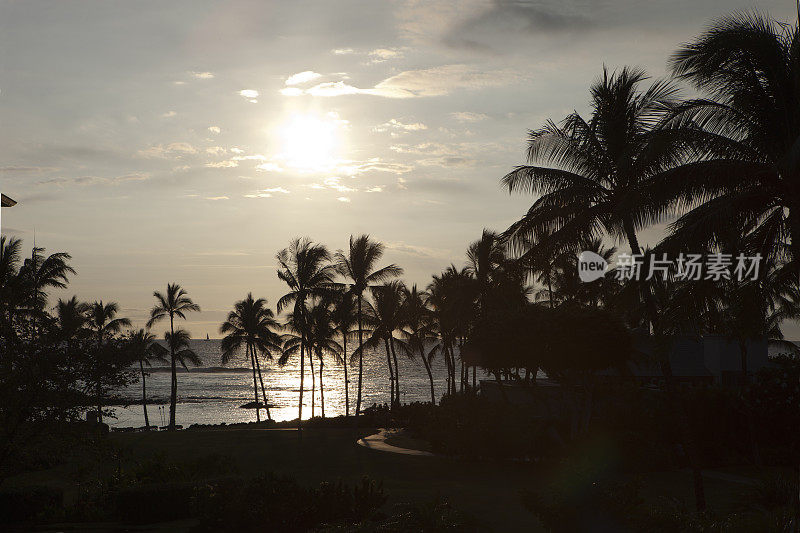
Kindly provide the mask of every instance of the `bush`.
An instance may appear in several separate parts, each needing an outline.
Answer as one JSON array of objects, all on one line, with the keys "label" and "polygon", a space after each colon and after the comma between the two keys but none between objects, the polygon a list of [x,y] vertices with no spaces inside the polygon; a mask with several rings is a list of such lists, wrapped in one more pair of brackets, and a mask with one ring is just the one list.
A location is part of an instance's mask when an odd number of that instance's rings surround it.
[{"label": "bush", "polygon": [[63,506],[63,492],[59,489],[48,487],[24,487],[15,489],[7,489],[0,492],[0,523],[8,523],[28,521],[34,520],[42,513],[48,509],[57,508]]},{"label": "bush", "polygon": [[189,518],[195,515],[195,484],[191,482],[176,482],[172,483],[164,483],[137,485],[120,489],[114,494],[113,513],[114,518],[131,523],[148,523],[168,521]]},{"label": "bush", "polygon": [[352,488],[340,482],[323,484],[316,488],[303,488],[290,478],[271,475],[266,475],[250,480],[227,480],[205,484],[198,492],[197,503],[203,531],[308,531],[324,525],[345,524],[355,524],[371,518],[386,501],[382,486],[366,478]]}]

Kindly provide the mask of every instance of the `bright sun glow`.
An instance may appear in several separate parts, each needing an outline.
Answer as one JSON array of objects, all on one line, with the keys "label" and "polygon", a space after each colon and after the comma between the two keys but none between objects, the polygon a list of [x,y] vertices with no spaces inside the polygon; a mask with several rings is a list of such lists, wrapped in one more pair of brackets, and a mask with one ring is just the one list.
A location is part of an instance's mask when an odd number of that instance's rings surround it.
[{"label": "bright sun glow", "polygon": [[340,141],[339,135],[340,123],[338,117],[324,116],[319,116],[311,114],[298,114],[291,117],[281,130],[281,135],[283,143],[282,156],[290,166],[310,171],[325,170],[335,165]]}]

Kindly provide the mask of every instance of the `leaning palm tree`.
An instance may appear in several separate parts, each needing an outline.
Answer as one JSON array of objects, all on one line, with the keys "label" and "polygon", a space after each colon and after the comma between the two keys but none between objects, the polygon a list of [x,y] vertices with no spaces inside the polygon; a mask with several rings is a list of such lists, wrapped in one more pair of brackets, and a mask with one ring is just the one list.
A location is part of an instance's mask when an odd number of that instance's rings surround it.
[{"label": "leaning palm tree", "polygon": [[58,340],[67,344],[68,353],[70,345],[73,340],[83,337],[86,330],[87,322],[89,318],[87,315],[91,307],[87,304],[83,302],[79,302],[75,295],[68,300],[59,299],[56,308],[56,333]]},{"label": "leaning palm tree", "polygon": [[[175,317],[185,320],[187,312],[200,311],[200,307],[192,301],[187,292],[178,283],[172,283],[167,286],[166,294],[156,291],[152,294],[156,299],[156,304],[151,310],[147,325],[149,329],[157,322],[168,317],[170,322],[170,335],[175,335],[176,331],[174,325]],[[171,343],[170,347],[171,377],[171,383],[169,429],[174,431],[177,399],[177,383],[176,354]]]},{"label": "leaning palm tree", "polygon": [[[104,304],[102,301],[96,301],[88,308],[88,328],[92,331],[96,338],[97,344],[96,349],[98,361],[97,361],[98,368],[103,355],[104,342],[113,335],[121,331],[123,327],[128,327],[131,323],[129,319],[125,318],[117,318],[119,307],[117,303],[113,302]],[[96,402],[97,408],[98,421],[102,423],[102,382],[100,368],[95,369]]]},{"label": "leaning palm tree", "polygon": [[156,342],[156,337],[147,330],[143,329],[132,332],[127,340],[127,346],[131,350],[134,360],[138,361],[142,383],[142,404],[146,431],[150,429],[147,407],[146,390],[146,378],[148,374],[145,370],[145,366],[151,367],[153,362],[167,363],[166,355],[166,351],[161,345]]},{"label": "leaning palm tree", "polygon": [[800,35],[799,27],[780,23],[763,14],[739,12],[715,21],[706,32],[677,51],[671,59],[673,73],[709,97],[690,100],[679,107],[671,124],[676,136],[703,156],[677,168],[664,179],[656,193],[672,197],[694,208],[673,224],[672,229],[680,243],[691,242],[697,249],[715,243],[733,228],[755,247],[766,248],[769,258],[792,260],[795,276],[800,268],[800,191],[797,186],[800,179]]},{"label": "leaning palm tree", "polygon": [[348,368],[349,364],[347,346],[348,337],[352,335],[357,322],[354,296],[348,291],[338,291],[335,297],[333,305],[332,318],[336,331],[342,340],[342,345],[341,356],[336,359],[342,365],[344,370],[345,416],[349,416],[349,389]]},{"label": "leaning palm tree", "polygon": [[[306,238],[292,240],[289,247],[282,250],[277,254],[276,258],[279,264],[278,277],[288,285],[290,292],[281,297],[277,304],[278,313],[291,306],[297,321],[302,324],[305,320],[306,303],[313,298],[326,296],[331,292],[334,272],[333,267],[329,264],[330,254],[325,246],[321,244],[315,244]],[[304,362],[306,343],[304,328],[300,328],[300,340],[299,344],[300,360],[300,385],[298,415],[298,429],[301,429],[305,369]]]},{"label": "leaning palm tree", "polygon": [[363,314],[364,292],[370,285],[374,285],[402,275],[403,271],[399,266],[392,264],[376,269],[377,264],[384,252],[384,247],[382,243],[371,241],[367,234],[356,237],[350,236],[349,249],[346,253],[342,251],[337,252],[335,258],[337,268],[339,272],[345,279],[350,291],[356,297],[359,346],[359,364],[358,387],[356,406],[356,417],[360,415],[361,408],[363,373]]},{"label": "leaning palm tree", "polygon": [[267,300],[262,298],[254,299],[251,292],[246,298],[234,304],[234,310],[229,313],[227,318],[220,328],[220,333],[225,335],[222,341],[222,364],[226,365],[232,356],[240,352],[243,346],[247,355],[250,359],[252,369],[255,403],[257,422],[260,422],[260,410],[258,396],[258,388],[256,376],[260,382],[264,406],[268,420],[272,420],[266,395],[258,357],[263,356],[270,360],[273,352],[280,351],[280,336],[274,331],[280,327],[274,316],[273,312],[267,306]]}]

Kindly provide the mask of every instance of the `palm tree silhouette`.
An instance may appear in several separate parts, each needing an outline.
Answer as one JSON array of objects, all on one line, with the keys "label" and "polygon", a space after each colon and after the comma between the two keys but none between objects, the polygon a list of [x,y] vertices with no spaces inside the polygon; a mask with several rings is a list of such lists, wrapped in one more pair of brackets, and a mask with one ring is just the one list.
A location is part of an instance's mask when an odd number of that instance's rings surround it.
[{"label": "palm tree silhouette", "polygon": [[434,321],[431,310],[426,305],[426,293],[418,291],[416,284],[409,289],[405,289],[402,301],[402,325],[401,333],[405,338],[405,343],[400,346],[411,358],[415,353],[419,354],[429,378],[430,384],[431,401],[432,405],[436,405],[436,400],[434,388],[434,381],[431,366],[431,361],[436,352],[435,347],[428,351],[428,347],[433,345],[436,339],[436,333]]},{"label": "palm tree silhouette", "polygon": [[691,242],[698,247],[712,243],[735,227],[743,238],[757,248],[766,248],[770,257],[792,259],[794,272],[800,268],[800,194],[796,185],[800,177],[800,158],[797,151],[800,133],[800,36],[797,26],[785,25],[759,13],[735,13],[717,21],[697,39],[678,50],[670,60],[673,73],[710,97],[689,100],[679,107],[671,124],[677,139],[691,146],[699,156],[670,172],[656,193],[696,206],[672,225],[673,232],[684,242]]},{"label": "palm tree silhouette", "polygon": [[185,320],[187,312],[200,311],[200,307],[192,301],[187,292],[178,283],[172,283],[167,286],[166,294],[156,291],[152,294],[156,300],[156,305],[151,309],[150,318],[147,323],[147,327],[151,328],[156,322],[168,317],[170,322],[170,336],[175,338],[176,343],[168,343],[170,351],[171,375],[171,383],[169,429],[175,431],[175,419],[177,399],[177,374],[176,369],[177,355],[174,348],[178,340],[174,324],[175,317]]},{"label": "palm tree silhouette", "polygon": [[333,318],[335,298],[327,297],[319,299],[315,302],[308,311],[308,328],[309,350],[318,358],[321,407],[322,418],[325,418],[325,408],[323,374],[325,356],[333,356],[340,359],[344,348],[336,341],[337,325]]},{"label": "palm tree silhouette", "polygon": [[306,302],[311,298],[322,297],[330,293],[332,289],[332,278],[335,272],[332,266],[328,263],[330,255],[326,247],[320,244],[314,244],[307,238],[293,240],[288,248],[281,250],[276,257],[279,264],[278,277],[288,285],[290,292],[281,297],[277,305],[278,313],[289,306],[293,306],[293,314],[300,331],[300,387],[298,413],[298,429],[301,429],[304,382],[304,362],[306,343],[303,325],[305,318]]},{"label": "palm tree silhouette", "polygon": [[347,341],[349,336],[353,334],[357,322],[355,301],[351,292],[343,290],[336,293],[333,305],[332,320],[338,334],[342,339],[342,349],[337,360],[343,366],[344,374],[345,410],[345,416],[349,416],[349,388],[348,369],[349,363],[347,347]]},{"label": "palm tree silhouette", "polygon": [[45,308],[47,304],[47,288],[67,288],[69,274],[75,274],[75,270],[69,265],[70,255],[66,253],[56,253],[48,256],[44,255],[44,248],[34,247],[30,257],[25,260],[19,270],[18,275],[20,279],[19,285],[23,290],[23,304],[27,311],[32,325],[30,333],[32,337],[38,335],[38,323],[46,317]]},{"label": "palm tree silhouette", "polygon": [[376,270],[376,266],[385,251],[382,243],[371,241],[368,235],[364,234],[357,237],[350,236],[349,249],[346,254],[342,251],[338,251],[335,256],[337,271],[344,277],[351,292],[356,299],[359,346],[358,358],[359,364],[358,389],[356,407],[356,417],[360,415],[361,407],[363,376],[363,316],[364,292],[368,286],[380,283],[403,274],[403,270],[394,263]]},{"label": "palm tree silhouette", "polygon": [[157,344],[155,336],[145,329],[140,329],[131,333],[127,341],[128,348],[132,351],[134,358],[139,364],[142,383],[142,404],[146,430],[150,429],[147,407],[146,392],[146,374],[144,366],[151,367],[154,361],[166,364],[167,360],[165,356],[167,352],[161,345]]},{"label": "palm tree silhouette", "polygon": [[129,319],[125,318],[115,318],[119,310],[118,304],[114,302],[110,302],[105,304],[101,301],[96,301],[88,308],[88,327],[96,337],[97,343],[96,347],[97,359],[95,371],[96,399],[98,421],[102,423],[102,397],[103,393],[102,386],[101,371],[100,367],[104,356],[103,350],[105,341],[111,336],[119,332],[124,327],[129,327],[131,323]]},{"label": "palm tree silhouette", "polygon": [[399,330],[403,325],[403,298],[405,287],[400,281],[391,281],[382,285],[370,287],[373,303],[366,302],[364,310],[364,322],[371,331],[369,336],[357,350],[360,361],[364,350],[378,348],[382,343],[385,348],[390,379],[390,402],[392,406],[399,406],[400,400],[399,372],[395,346],[403,341],[395,337],[394,332]]},{"label": "palm tree silhouette", "polygon": [[253,299],[252,293],[248,293],[246,299],[234,303],[234,309],[228,315],[226,321],[220,326],[220,333],[225,335],[221,343],[222,355],[222,364],[226,365],[232,356],[240,352],[243,345],[250,360],[252,371],[257,422],[261,422],[258,395],[257,375],[261,386],[263,401],[268,420],[272,420],[263,382],[259,360],[259,356],[265,356],[270,360],[274,351],[280,351],[280,336],[274,331],[280,327],[274,316],[273,312],[268,308],[266,298]]}]

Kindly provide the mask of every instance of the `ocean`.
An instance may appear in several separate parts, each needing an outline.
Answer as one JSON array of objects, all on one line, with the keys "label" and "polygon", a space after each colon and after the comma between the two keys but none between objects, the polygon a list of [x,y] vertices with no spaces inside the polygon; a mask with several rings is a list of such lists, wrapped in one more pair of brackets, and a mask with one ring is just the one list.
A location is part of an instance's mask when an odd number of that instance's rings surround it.
[{"label": "ocean", "polygon": [[[225,368],[221,364],[220,339],[196,339],[191,341],[191,347],[204,363],[202,367],[190,367],[188,372],[179,366],[176,423],[186,427],[192,424],[208,424],[250,422],[256,420],[255,409],[239,407],[254,400],[252,372],[249,361],[243,353],[229,361]],[[278,421],[297,419],[300,373],[298,357],[282,368],[274,361],[266,361],[262,358],[260,362],[272,418]],[[389,402],[390,384],[385,351],[380,350],[364,356],[362,407]],[[167,367],[154,367],[146,378],[149,420],[151,425],[167,425],[169,418],[170,374]],[[419,358],[412,360],[398,353],[401,402],[430,401],[430,387],[427,373]],[[103,419],[113,427],[139,427],[144,425],[143,409],[141,404],[142,386],[140,381],[112,393],[128,405],[111,407],[115,418]],[[331,359],[324,362],[323,373],[325,416],[336,416],[345,414],[344,368]],[[434,389],[438,402],[446,388],[446,364],[440,355],[433,362]],[[303,407],[303,419],[311,418],[311,377],[306,356]],[[348,367],[350,403],[350,414],[354,414],[357,391],[358,364]],[[314,398],[314,416],[322,416],[318,360],[314,360],[316,387]],[[261,409],[262,420],[266,418],[265,411]],[[349,351],[356,347],[348,343]],[[259,383],[259,401],[261,401],[261,392]]]}]

